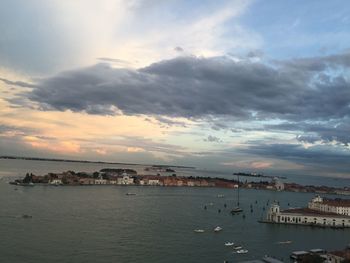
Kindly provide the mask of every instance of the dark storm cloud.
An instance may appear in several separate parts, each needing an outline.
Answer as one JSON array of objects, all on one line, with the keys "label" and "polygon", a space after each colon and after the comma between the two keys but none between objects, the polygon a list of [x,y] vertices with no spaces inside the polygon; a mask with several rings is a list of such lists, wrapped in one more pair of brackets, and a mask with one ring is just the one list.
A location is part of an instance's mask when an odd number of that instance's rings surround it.
[{"label": "dark storm cloud", "polygon": [[20,81],[12,81],[4,78],[0,78],[0,81],[4,82],[5,84],[15,86],[27,88],[33,88],[36,86],[34,85],[26,82]]},{"label": "dark storm cloud", "polygon": [[174,51],[179,52],[184,52],[184,49],[181,47],[178,46],[174,48]]},{"label": "dark storm cloud", "polygon": [[309,123],[305,122],[291,123],[284,123],[276,125],[266,125],[265,127],[269,130],[294,131],[303,131],[304,133],[299,135],[297,138],[300,141],[313,143],[317,141],[331,142],[334,141],[341,143],[347,146],[350,142],[350,119],[348,118],[338,120],[331,120],[326,122],[320,123]]},{"label": "dark storm cloud", "polygon": [[11,133],[19,135],[25,135],[32,134],[35,130],[30,128],[24,127],[20,127],[8,125],[0,124],[0,136],[9,133]]},{"label": "dark storm cloud", "polygon": [[[211,120],[218,118],[229,118],[233,120],[265,120],[277,119],[297,124],[301,121],[315,121],[326,122],[330,120],[338,120],[340,126],[345,125],[342,120],[350,118],[350,84],[344,73],[350,64],[350,52],[331,56],[278,61],[273,64],[255,63],[245,60],[237,62],[227,57],[204,58],[191,56],[187,57],[179,57],[169,60],[165,60],[137,70],[113,68],[107,64],[98,64],[94,66],[71,71],[67,71],[39,82],[32,92],[23,93],[30,100],[37,103],[45,110],[71,110],[77,112],[84,111],[88,113],[106,115],[122,113],[128,115],[147,115],[168,117],[180,117]],[[323,131],[321,136],[328,139],[332,137],[332,132],[338,132],[340,128]],[[343,141],[348,141],[348,137],[344,134],[334,136]]]},{"label": "dark storm cloud", "polygon": [[204,139],[204,141],[209,142],[214,142],[218,143],[222,141],[221,139],[215,136],[209,135],[208,137]]},{"label": "dark storm cloud", "polygon": [[344,172],[348,172],[350,168],[350,161],[349,163],[350,154],[348,150],[339,148],[334,148],[323,145],[314,146],[306,148],[298,144],[255,144],[251,145],[245,149],[241,149],[240,151],[247,154],[267,157],[268,158],[274,158],[289,161],[295,163],[320,169],[321,167],[329,169],[331,171]]}]

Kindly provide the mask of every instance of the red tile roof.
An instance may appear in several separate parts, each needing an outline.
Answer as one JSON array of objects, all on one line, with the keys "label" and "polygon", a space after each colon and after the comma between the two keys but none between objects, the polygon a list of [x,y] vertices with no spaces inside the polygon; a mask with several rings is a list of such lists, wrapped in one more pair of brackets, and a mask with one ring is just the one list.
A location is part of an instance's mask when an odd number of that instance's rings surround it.
[{"label": "red tile roof", "polygon": [[337,206],[346,207],[350,207],[350,199],[342,199],[338,198],[334,199],[328,199],[324,198],[323,201],[323,203],[331,206]]}]

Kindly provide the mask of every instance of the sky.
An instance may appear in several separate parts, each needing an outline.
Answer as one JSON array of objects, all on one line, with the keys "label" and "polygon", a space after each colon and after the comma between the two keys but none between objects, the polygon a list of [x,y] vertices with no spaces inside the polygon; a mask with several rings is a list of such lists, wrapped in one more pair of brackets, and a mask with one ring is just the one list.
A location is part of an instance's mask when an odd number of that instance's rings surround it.
[{"label": "sky", "polygon": [[193,166],[203,169],[233,172],[243,171],[277,175],[294,174],[304,176],[311,175],[350,177],[350,5],[348,1],[302,0],[221,0],[215,1],[199,0],[78,0],[72,1],[50,0],[3,0],[0,9],[0,155],[27,156],[151,164],[165,164]]}]

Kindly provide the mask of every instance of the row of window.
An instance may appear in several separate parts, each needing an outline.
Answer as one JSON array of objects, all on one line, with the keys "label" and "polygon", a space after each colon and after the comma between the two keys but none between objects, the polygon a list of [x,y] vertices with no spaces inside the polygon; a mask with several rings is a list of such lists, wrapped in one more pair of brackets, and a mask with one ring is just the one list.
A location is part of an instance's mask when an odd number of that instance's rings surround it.
[{"label": "row of window", "polygon": [[[303,220],[302,219],[301,217],[296,217],[282,216],[278,216],[278,222],[290,222],[299,223]],[[312,220],[308,220],[308,219],[306,216],[303,221],[303,223],[311,223]],[[317,223],[318,218],[313,218],[313,223]],[[326,224],[327,219],[325,218],[323,218],[323,224]],[[332,219],[334,225],[337,219]],[[346,220],[343,219],[342,222],[344,226]],[[350,219],[349,218],[348,223],[350,223]]]}]

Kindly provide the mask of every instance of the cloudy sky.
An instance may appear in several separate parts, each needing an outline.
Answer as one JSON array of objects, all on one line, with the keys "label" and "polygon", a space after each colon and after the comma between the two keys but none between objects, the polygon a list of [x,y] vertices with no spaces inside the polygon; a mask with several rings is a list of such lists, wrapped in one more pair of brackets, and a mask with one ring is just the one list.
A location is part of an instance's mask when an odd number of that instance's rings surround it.
[{"label": "cloudy sky", "polygon": [[350,5],[348,1],[256,0],[181,1],[177,0],[77,0],[73,1],[51,0],[2,0],[0,13],[0,155],[9,155],[110,161],[186,165],[215,170],[263,172],[267,174],[290,174],[350,177]]}]

